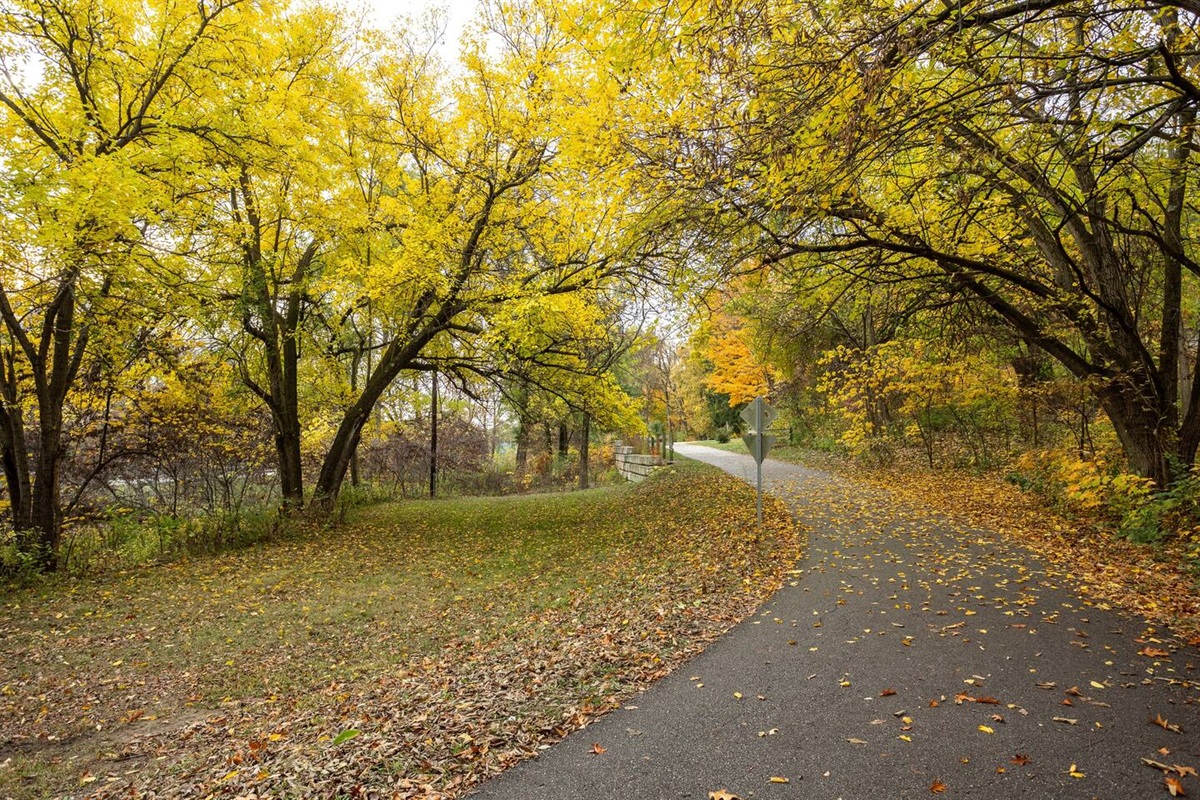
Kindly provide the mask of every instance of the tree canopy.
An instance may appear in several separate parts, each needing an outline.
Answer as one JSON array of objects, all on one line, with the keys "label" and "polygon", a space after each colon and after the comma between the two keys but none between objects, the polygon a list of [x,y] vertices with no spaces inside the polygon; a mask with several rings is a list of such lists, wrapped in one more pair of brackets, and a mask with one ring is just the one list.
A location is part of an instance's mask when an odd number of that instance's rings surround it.
[{"label": "tree canopy", "polygon": [[[1066,379],[1102,411],[1131,470],[1164,487],[1194,463],[1200,440],[1200,327],[1194,161],[1199,8],[1187,1],[1131,5],[1063,0],[873,2],[869,0],[739,0],[717,3],[526,3],[489,5],[463,39],[458,63],[443,63],[420,21],[377,31],[335,5],[215,0],[131,5],[114,0],[15,0],[0,11],[0,320],[0,446],[14,530],[51,567],[62,530],[64,468],[76,493],[124,455],[109,436],[124,419],[191,369],[223,385],[203,388],[244,422],[255,408],[270,420],[273,472],[285,511],[332,511],[371,419],[423,375],[444,375],[466,395],[501,391],[523,419],[534,406],[563,423],[576,414],[612,430],[641,425],[618,368],[627,350],[652,345],[635,316],[671,296],[705,317],[684,357],[657,341],[643,396],[672,429],[712,404],[788,392],[797,419],[813,398],[852,406],[871,431],[910,411],[923,438],[933,405],[958,416],[983,414],[975,400],[933,401],[967,380],[952,360],[1020,389]],[[912,382],[899,394],[873,390],[874,368]]]}]

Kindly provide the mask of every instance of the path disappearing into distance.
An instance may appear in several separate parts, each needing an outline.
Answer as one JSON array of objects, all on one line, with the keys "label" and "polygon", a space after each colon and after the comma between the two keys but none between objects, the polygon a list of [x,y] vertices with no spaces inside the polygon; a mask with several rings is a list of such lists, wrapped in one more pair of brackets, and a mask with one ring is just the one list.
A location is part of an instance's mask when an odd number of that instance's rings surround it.
[{"label": "path disappearing into distance", "polygon": [[[484,785],[472,796],[484,800],[652,800],[707,797],[719,789],[742,798],[864,799],[887,798],[1169,798],[1166,777],[1177,780],[1189,797],[1200,797],[1200,781],[1187,768],[1200,769],[1200,653],[1139,618],[1088,606],[1072,588],[1071,580],[999,536],[891,502],[885,492],[792,464],[764,462],[765,489],[786,501],[810,533],[809,550],[788,583],[749,619],[628,704]],[[749,457],[682,443],[675,451],[753,481],[754,463]],[[1167,774],[1142,759],[1181,769]]]}]

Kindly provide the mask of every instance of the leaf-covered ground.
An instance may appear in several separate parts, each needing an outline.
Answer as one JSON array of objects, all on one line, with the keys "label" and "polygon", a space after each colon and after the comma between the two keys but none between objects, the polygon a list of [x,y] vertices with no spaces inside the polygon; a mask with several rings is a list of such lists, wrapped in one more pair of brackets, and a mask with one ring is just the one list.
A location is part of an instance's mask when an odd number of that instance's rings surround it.
[{"label": "leaf-covered ground", "polygon": [[[787,583],[748,624],[740,625],[683,670],[663,680],[629,706],[482,787],[479,800],[592,800],[597,797],[836,798],[913,798],[933,796],[1042,800],[1153,797],[1200,793],[1200,729],[1195,722],[1200,700],[1200,652],[1185,639],[1134,614],[1119,612],[1079,592],[1077,570],[1036,557],[1015,535],[1000,535],[967,521],[968,508],[931,509],[932,489],[904,476],[876,485],[770,460],[763,468],[764,481],[810,530],[807,554]],[[681,444],[676,452],[748,476],[755,472],[749,457]]]},{"label": "leaf-covered ground", "polygon": [[[866,485],[886,489],[892,500],[909,505],[920,516],[931,509],[976,527],[994,531],[1030,549],[1068,575],[1084,597],[1100,607],[1120,608],[1171,626],[1177,633],[1200,645],[1200,580],[1188,542],[1175,541],[1162,545],[1136,544],[1120,537],[1094,520],[1070,519],[1050,508],[1040,496],[1026,492],[996,476],[967,474],[948,470],[936,471],[910,466],[865,470],[846,461],[799,448],[777,448],[770,457],[793,463],[810,465]],[[703,443],[730,452],[747,452],[739,439],[723,445],[714,442]]]},{"label": "leaf-covered ground", "polygon": [[802,551],[802,538],[780,503],[768,502],[766,529],[755,532],[752,490],[708,467],[669,469],[640,485],[558,495],[407,503],[366,508],[341,529],[235,553],[27,591],[5,597],[0,616],[0,797],[127,796],[450,797],[534,753],[615,706],[670,670],[758,606],[781,582]]}]

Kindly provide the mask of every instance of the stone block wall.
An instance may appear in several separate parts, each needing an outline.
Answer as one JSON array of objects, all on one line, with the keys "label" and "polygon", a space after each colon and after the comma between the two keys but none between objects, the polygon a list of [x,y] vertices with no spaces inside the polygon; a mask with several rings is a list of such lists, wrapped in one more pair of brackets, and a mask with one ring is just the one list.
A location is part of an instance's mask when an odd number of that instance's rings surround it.
[{"label": "stone block wall", "polygon": [[644,455],[635,453],[633,446],[623,445],[617,445],[614,449],[614,459],[617,469],[623,477],[630,481],[635,482],[643,480],[650,475],[655,468],[663,465],[663,460],[658,455]]}]

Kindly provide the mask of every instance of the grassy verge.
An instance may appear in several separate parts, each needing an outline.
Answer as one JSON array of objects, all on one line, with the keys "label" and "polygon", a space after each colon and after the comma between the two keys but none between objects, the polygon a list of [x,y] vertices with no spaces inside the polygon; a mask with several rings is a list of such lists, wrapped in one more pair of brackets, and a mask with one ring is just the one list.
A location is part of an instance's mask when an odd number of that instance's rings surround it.
[{"label": "grassy verge", "polygon": [[800,553],[801,540],[782,506],[771,504],[766,530],[756,533],[751,489],[713,470],[689,464],[662,471],[644,484],[554,495],[397,503],[360,509],[339,530],[230,553],[16,592],[3,599],[0,632],[0,796],[90,796],[336,796],[362,790],[394,796],[453,796],[622,702],[754,609],[779,583]]},{"label": "grassy verge", "polygon": [[[1120,537],[1114,528],[1100,519],[1065,515],[1036,494],[1025,492],[997,475],[967,473],[954,470],[932,470],[909,463],[865,468],[856,461],[826,452],[785,446],[774,448],[769,457],[832,472],[848,479],[884,487],[896,500],[921,509],[933,508],[942,514],[1013,537],[1051,563],[1061,567],[1074,577],[1082,594],[1097,606],[1122,608],[1167,625],[1190,642],[1200,647],[1200,586],[1189,542],[1180,541],[1141,545]],[[736,438],[727,443],[699,442],[729,452],[748,453],[743,442]]]}]

